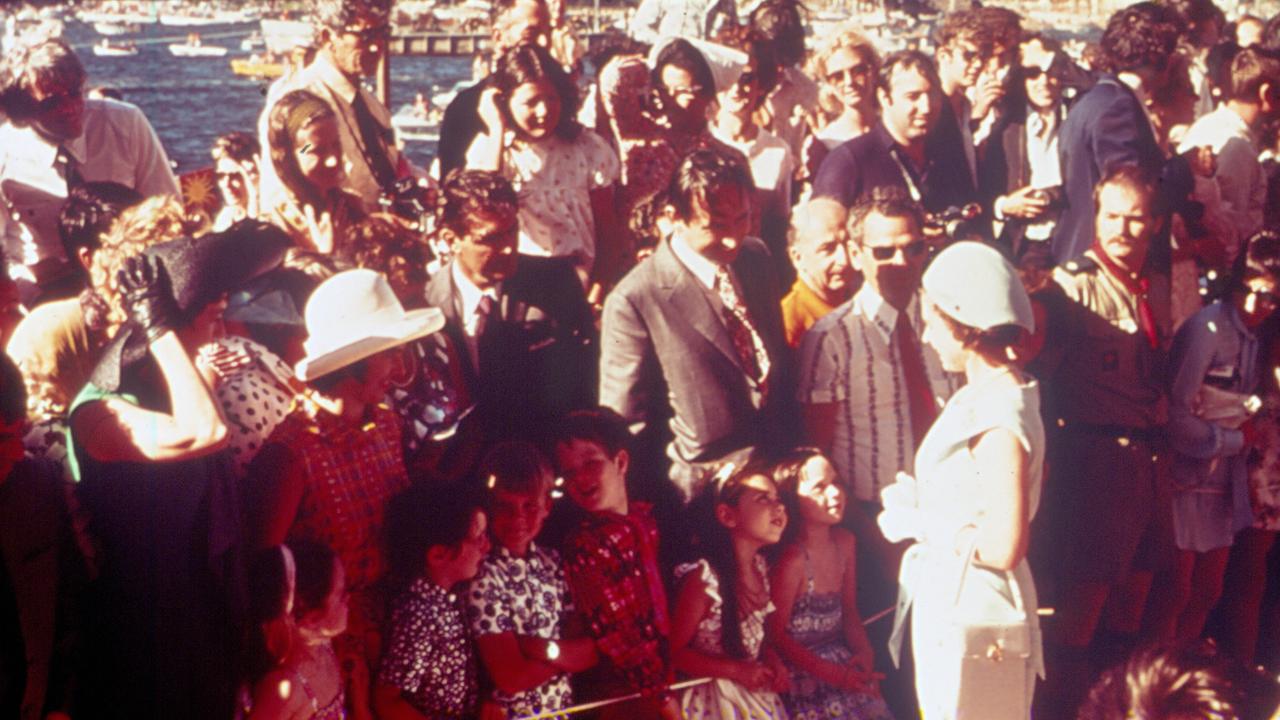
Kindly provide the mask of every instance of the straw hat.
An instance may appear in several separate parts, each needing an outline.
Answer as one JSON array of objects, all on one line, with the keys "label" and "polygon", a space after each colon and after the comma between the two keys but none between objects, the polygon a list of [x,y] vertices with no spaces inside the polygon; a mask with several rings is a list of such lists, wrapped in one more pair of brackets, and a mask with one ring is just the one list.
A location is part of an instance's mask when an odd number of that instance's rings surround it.
[{"label": "straw hat", "polygon": [[948,246],[936,256],[922,277],[922,285],[925,292],[938,308],[960,323],[981,330],[1012,324],[1034,333],[1034,317],[1030,300],[1015,270],[997,250],[981,242],[963,241]]},{"label": "straw hat", "polygon": [[308,337],[304,344],[306,355],[295,367],[297,379],[308,382],[388,349],[394,348],[438,331],[445,325],[444,314],[437,308],[427,308],[406,312],[383,274],[367,269],[357,269],[336,274],[319,285],[307,303],[304,314]]}]

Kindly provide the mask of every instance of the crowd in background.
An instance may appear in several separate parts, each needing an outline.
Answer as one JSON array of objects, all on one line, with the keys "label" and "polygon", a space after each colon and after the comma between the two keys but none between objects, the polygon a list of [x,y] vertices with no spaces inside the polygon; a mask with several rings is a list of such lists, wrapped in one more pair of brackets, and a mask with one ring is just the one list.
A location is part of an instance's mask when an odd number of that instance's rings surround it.
[{"label": "crowd in background", "polygon": [[449,103],[433,168],[416,168],[398,145],[387,109],[365,85],[388,53],[390,4],[384,0],[324,0],[314,6],[307,63],[269,86],[257,128],[228,128],[210,150],[222,205],[211,217],[186,206],[158,136],[137,106],[96,95],[76,52],[60,38],[30,38],[0,63],[0,229],[7,272],[0,283],[0,718],[727,718],[740,719],[1267,718],[1280,711],[1275,542],[1280,514],[1280,19],[1229,18],[1210,0],[1140,1],[1111,15],[1097,43],[1065,44],[1010,8],[981,4],[942,15],[925,39],[847,24],[810,36],[806,9],[792,0],[642,0],[628,28],[589,48],[559,1],[497,0],[476,81]]}]

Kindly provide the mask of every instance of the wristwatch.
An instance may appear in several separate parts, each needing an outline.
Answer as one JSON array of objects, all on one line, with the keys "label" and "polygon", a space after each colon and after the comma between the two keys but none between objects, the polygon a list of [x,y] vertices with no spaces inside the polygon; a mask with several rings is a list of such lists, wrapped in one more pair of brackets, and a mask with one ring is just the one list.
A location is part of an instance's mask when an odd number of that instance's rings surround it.
[{"label": "wristwatch", "polygon": [[545,652],[547,662],[555,662],[560,657],[561,651],[559,644],[554,640],[548,640]]}]

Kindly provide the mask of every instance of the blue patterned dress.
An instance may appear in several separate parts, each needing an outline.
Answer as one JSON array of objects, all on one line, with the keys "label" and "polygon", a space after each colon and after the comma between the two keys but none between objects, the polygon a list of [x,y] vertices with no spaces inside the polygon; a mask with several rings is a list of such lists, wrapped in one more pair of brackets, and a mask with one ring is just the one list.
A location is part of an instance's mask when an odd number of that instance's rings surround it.
[{"label": "blue patterned dress", "polygon": [[[845,666],[851,663],[853,655],[844,638],[842,599],[841,592],[817,593],[807,552],[805,556],[806,590],[796,599],[787,628],[791,637],[823,660]],[[870,694],[836,688],[791,665],[791,691],[782,697],[792,720],[894,720],[883,699]]]}]

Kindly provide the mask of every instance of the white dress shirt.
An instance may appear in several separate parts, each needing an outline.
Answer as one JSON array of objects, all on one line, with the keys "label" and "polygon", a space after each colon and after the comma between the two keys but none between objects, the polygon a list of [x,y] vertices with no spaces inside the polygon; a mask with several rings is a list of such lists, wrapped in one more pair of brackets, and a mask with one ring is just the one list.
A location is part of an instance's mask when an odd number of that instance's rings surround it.
[{"label": "white dress shirt", "polygon": [[459,314],[468,352],[474,367],[478,370],[478,339],[484,330],[485,316],[479,312],[482,299],[487,296],[491,301],[490,313],[497,312],[501,288],[501,283],[482,290],[471,281],[454,260],[450,270],[456,292],[455,300],[458,305]]},{"label": "white dress shirt", "polygon": [[[1026,154],[1030,170],[1029,183],[1031,187],[1044,189],[1063,185],[1059,153],[1059,129],[1061,124],[1055,114],[1048,120],[1033,108],[1028,108],[1025,128],[1026,136]],[[1055,221],[1051,219],[1027,225],[1025,232],[1026,237],[1033,240],[1050,240]]]},{"label": "white dress shirt", "polygon": [[[65,259],[58,231],[58,214],[67,196],[67,171],[59,160],[59,146],[32,128],[5,123],[0,126],[0,222],[0,235],[4,240],[4,253],[12,273],[23,274],[22,266],[29,266],[49,258]],[[180,196],[180,190],[166,154],[150,123],[135,105],[108,99],[90,99],[85,102],[84,129],[80,136],[62,144],[84,182],[110,181],[132,188],[146,197],[165,194]]]}]

